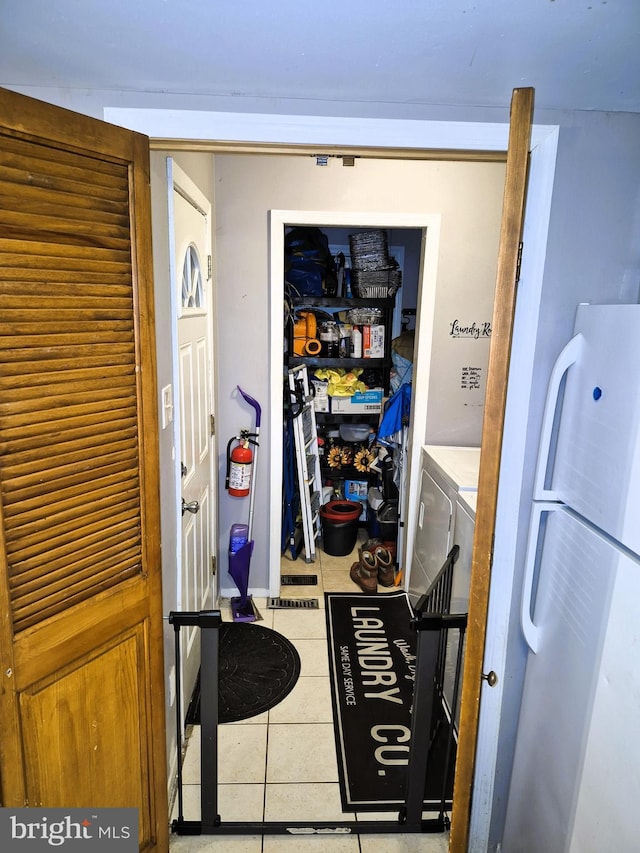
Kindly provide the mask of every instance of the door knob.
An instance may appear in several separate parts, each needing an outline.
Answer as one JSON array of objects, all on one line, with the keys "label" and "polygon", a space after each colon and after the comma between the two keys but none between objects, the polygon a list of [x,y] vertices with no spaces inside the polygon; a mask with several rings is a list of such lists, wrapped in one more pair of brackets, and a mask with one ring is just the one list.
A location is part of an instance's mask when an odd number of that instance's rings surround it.
[{"label": "door knob", "polygon": [[199,511],[200,507],[198,500],[187,503],[182,497],[182,515],[184,515],[187,511],[193,514],[195,514]]},{"label": "door knob", "polygon": [[488,673],[482,673],[481,678],[486,681],[490,687],[494,687],[498,682],[498,676],[493,670]]}]

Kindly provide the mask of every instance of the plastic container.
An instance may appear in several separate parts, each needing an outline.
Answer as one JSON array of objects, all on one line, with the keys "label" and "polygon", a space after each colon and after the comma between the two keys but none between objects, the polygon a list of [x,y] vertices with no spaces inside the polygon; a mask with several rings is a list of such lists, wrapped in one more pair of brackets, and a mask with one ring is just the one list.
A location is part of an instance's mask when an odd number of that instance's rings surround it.
[{"label": "plastic container", "polygon": [[371,426],[367,424],[354,424],[344,423],[339,425],[339,433],[340,437],[343,441],[354,442],[362,442],[367,441],[371,432]]},{"label": "plastic container", "polygon": [[330,556],[345,556],[351,553],[356,544],[358,532],[359,518],[362,507],[360,503],[343,500],[333,500],[322,506],[320,510],[323,538],[323,550]]},{"label": "plastic container", "polygon": [[234,524],[231,526],[230,537],[229,552],[233,554],[237,553],[248,541],[248,525],[244,524]]},{"label": "plastic container", "polygon": [[381,537],[381,532],[380,525],[377,518],[377,511],[383,503],[383,498],[379,489],[375,487],[370,487],[368,491],[368,498],[369,510],[367,518],[367,530],[370,538]]},{"label": "plastic container", "polygon": [[377,518],[380,528],[380,534],[383,540],[387,540],[393,542],[397,541],[398,525],[398,501],[386,501],[377,509]]}]

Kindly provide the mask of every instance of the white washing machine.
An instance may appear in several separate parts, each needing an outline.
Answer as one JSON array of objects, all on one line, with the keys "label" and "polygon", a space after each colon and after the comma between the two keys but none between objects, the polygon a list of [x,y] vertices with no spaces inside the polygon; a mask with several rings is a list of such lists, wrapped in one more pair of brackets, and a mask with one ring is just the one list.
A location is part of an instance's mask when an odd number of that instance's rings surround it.
[{"label": "white washing machine", "polygon": [[409,578],[409,597],[414,604],[427,590],[437,575],[454,543],[457,502],[459,494],[477,491],[480,453],[480,448],[424,445],[421,452],[421,475],[417,522]]},{"label": "white washing machine", "polygon": [[[453,545],[458,544],[460,551],[454,570],[450,613],[468,613],[471,566],[476,510],[480,449],[468,447],[445,447],[428,445],[422,448],[421,484],[417,525],[409,582],[409,594],[413,605],[425,593],[437,575]],[[451,631],[448,636],[444,683],[444,694],[449,713],[452,709],[459,638],[458,631]],[[460,692],[459,688],[454,716],[456,730],[459,722]]]},{"label": "white washing machine", "polygon": [[[450,610],[451,614],[468,613],[473,543],[477,500],[477,491],[460,491],[457,496],[455,514],[455,527],[453,541],[460,549],[459,556],[454,568],[451,605]],[[453,706],[456,667],[459,642],[459,635],[457,631],[451,631],[448,636],[444,682],[444,696],[450,713]],[[456,699],[455,718],[455,727],[458,731],[460,710],[461,686],[461,675]]]}]

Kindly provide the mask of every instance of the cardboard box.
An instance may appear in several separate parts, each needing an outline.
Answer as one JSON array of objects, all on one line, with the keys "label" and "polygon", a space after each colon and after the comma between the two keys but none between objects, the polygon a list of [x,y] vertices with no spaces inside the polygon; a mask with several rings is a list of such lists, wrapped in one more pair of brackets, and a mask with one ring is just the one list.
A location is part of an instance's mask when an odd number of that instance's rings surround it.
[{"label": "cardboard box", "polygon": [[361,393],[357,393],[350,397],[331,397],[331,412],[334,414],[376,414],[382,412],[383,388],[373,388]]},{"label": "cardboard box", "polygon": [[384,358],[385,329],[384,325],[364,325],[362,328],[362,354],[363,358]]},{"label": "cardboard box", "polygon": [[362,503],[362,511],[359,520],[366,521],[368,512],[368,491],[369,485],[367,481],[351,480],[345,480],[344,489],[345,499],[351,501]]}]

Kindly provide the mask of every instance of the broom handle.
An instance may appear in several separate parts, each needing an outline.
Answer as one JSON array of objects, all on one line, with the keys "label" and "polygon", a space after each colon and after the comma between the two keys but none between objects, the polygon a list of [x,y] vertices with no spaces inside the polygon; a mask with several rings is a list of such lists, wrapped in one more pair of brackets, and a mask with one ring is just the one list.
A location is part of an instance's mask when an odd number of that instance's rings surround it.
[{"label": "broom handle", "polygon": [[248,525],[248,541],[252,541],[252,532],[255,497],[255,481],[257,469],[257,465],[259,441],[261,414],[261,406],[255,399],[246,393],[237,385],[237,389],[247,403],[254,408],[256,415],[256,419],[255,438],[256,438],[253,462],[251,474]]}]

